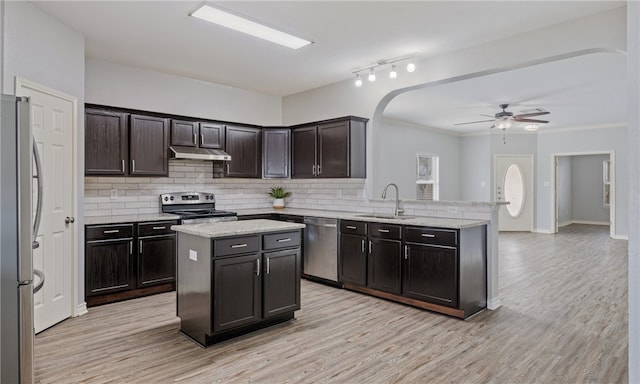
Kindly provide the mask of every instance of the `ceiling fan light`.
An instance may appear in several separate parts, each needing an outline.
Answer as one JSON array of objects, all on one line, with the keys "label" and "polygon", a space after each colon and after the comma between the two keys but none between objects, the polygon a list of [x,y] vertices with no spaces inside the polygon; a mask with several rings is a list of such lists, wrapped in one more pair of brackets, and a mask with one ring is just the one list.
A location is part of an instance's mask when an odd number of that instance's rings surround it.
[{"label": "ceiling fan light", "polygon": [[376,80],[376,76],[372,67],[369,72],[368,79],[368,81],[373,82]]},{"label": "ceiling fan light", "polygon": [[510,128],[512,125],[512,123],[510,119],[501,119],[497,121],[496,120],[495,127],[504,130]]},{"label": "ceiling fan light", "polygon": [[355,82],[354,83],[356,87],[361,87],[363,83],[362,80],[362,79],[359,74],[356,74]]},{"label": "ceiling fan light", "polygon": [[529,131],[537,131],[539,129],[539,125],[537,124],[525,124],[523,127],[524,130]]},{"label": "ceiling fan light", "polygon": [[391,79],[395,79],[397,78],[397,74],[396,65],[392,65],[391,70],[389,74],[389,78]]},{"label": "ceiling fan light", "polygon": [[406,68],[407,72],[409,72],[411,73],[415,71],[416,67],[414,63],[411,62],[407,64]]}]

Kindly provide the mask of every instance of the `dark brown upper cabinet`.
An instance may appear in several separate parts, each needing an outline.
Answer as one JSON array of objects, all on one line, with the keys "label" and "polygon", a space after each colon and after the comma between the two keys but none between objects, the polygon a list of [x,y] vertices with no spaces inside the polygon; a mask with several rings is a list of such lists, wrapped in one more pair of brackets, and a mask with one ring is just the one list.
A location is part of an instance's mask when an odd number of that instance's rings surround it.
[{"label": "dark brown upper cabinet", "polygon": [[226,162],[225,172],[225,176],[229,177],[250,178],[262,178],[262,128],[235,126],[226,126],[225,150],[231,157],[231,161]]},{"label": "dark brown upper cabinet", "polygon": [[126,175],[128,171],[128,113],[86,108],[85,111],[85,175]]},{"label": "dark brown upper cabinet", "polygon": [[225,139],[225,126],[221,124],[206,122],[200,122],[200,139],[199,146],[203,148],[220,149],[224,149]]},{"label": "dark brown upper cabinet", "polygon": [[130,163],[129,174],[138,176],[164,176],[168,175],[168,151],[167,151],[169,140],[169,119],[151,116],[131,114],[130,119],[130,134],[129,145]]},{"label": "dark brown upper cabinet", "polygon": [[288,178],[290,175],[290,130],[287,128],[265,128],[263,131],[263,178],[267,179],[276,178]]},{"label": "dark brown upper cabinet", "polygon": [[292,156],[292,178],[366,178],[366,119],[350,116],[344,118],[329,120],[310,125],[297,126],[292,129]]},{"label": "dark brown upper cabinet", "polygon": [[171,119],[171,124],[170,134],[171,140],[171,145],[192,147],[196,147],[198,143],[199,123],[194,121],[187,121]]}]

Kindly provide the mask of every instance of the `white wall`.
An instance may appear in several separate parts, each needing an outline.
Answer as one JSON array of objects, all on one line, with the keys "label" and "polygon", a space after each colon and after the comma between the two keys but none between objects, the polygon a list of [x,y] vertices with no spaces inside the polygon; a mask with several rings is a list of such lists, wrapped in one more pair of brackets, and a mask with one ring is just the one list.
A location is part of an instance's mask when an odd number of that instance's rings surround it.
[{"label": "white wall", "polygon": [[[84,37],[43,12],[32,3],[24,1],[4,1],[5,12],[3,17],[4,27],[3,83],[2,88],[3,93],[15,94],[15,77],[18,76],[64,93],[77,97],[78,101],[77,119],[78,123],[77,132],[78,154],[84,153],[84,58]],[[78,251],[78,305],[84,303],[84,261],[83,194],[84,156],[80,156],[76,161],[79,182],[76,189],[77,205],[73,212],[69,213],[77,218],[76,225],[79,229],[76,243]]]},{"label": "white wall", "polygon": [[570,225],[572,221],[572,205],[571,201],[572,197],[572,188],[571,157],[567,156],[562,156],[557,158],[557,173],[556,177],[557,181],[557,199],[558,221],[558,226]]},{"label": "white wall", "polygon": [[374,154],[379,166],[373,171],[380,176],[373,188],[373,197],[379,197],[386,184],[392,182],[398,185],[401,199],[416,199],[416,154],[439,156],[440,192],[440,200],[462,200],[460,193],[460,137],[446,133],[430,130],[428,128],[391,120],[384,120],[383,125],[378,132],[379,139],[385,142],[385,149]]},{"label": "white wall", "polygon": [[628,172],[628,156],[627,133],[626,127],[612,127],[611,128],[585,129],[577,131],[568,130],[552,133],[540,132],[538,138],[538,151],[536,157],[537,177],[535,189],[536,196],[536,216],[534,225],[537,231],[544,232],[550,232],[552,223],[552,193],[551,189],[552,159],[553,155],[577,155],[581,153],[601,153],[614,152],[614,166],[612,170],[615,187],[615,237],[626,238],[628,234],[628,215],[629,205],[628,194],[629,180],[626,176]]},{"label": "white wall", "polygon": [[640,32],[640,3],[635,1],[628,1],[627,5],[628,9],[628,58],[627,71],[629,88],[628,121],[628,173],[620,173],[621,177],[629,176],[629,264],[628,284],[629,344],[628,353],[629,383],[635,384],[640,383],[640,334],[640,183]]},{"label": "white wall", "polygon": [[609,155],[582,155],[571,157],[572,168],[571,180],[572,186],[572,221],[580,223],[597,224],[609,225],[610,217],[609,207],[604,207],[603,194],[603,162],[609,159]]},{"label": "white wall", "polygon": [[281,97],[205,82],[92,58],[86,58],[86,102],[91,103],[209,119],[263,125],[280,125],[282,120]]},{"label": "white wall", "polygon": [[467,201],[493,201],[491,175],[491,166],[490,135],[478,135],[476,136],[463,136],[460,140],[461,145],[460,154],[460,176],[461,192],[460,199]]}]

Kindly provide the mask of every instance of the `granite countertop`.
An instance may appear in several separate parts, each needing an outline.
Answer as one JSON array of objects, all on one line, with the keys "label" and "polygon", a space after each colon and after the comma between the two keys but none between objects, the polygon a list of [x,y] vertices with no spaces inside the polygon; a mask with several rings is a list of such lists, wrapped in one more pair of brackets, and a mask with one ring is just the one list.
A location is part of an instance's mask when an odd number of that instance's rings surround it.
[{"label": "granite countertop", "polygon": [[170,228],[175,231],[207,238],[217,238],[233,236],[285,231],[301,229],[305,227],[305,224],[292,223],[263,219],[251,220],[234,221],[178,225],[174,225]]},{"label": "granite countertop", "polygon": [[153,214],[145,214],[123,215],[97,216],[84,216],[85,225],[110,224],[138,222],[164,221],[167,220],[179,220],[181,216],[170,214],[157,213]]},{"label": "granite countertop", "polygon": [[[377,217],[371,217],[374,213],[351,212],[320,210],[299,209],[293,208],[277,209],[253,209],[237,210],[238,216],[265,214],[284,214],[300,216],[308,216],[370,222],[435,227],[453,229],[461,229],[490,224],[488,220],[479,220],[435,217],[415,216],[408,215],[403,218]],[[378,215],[385,216],[383,213]]]}]

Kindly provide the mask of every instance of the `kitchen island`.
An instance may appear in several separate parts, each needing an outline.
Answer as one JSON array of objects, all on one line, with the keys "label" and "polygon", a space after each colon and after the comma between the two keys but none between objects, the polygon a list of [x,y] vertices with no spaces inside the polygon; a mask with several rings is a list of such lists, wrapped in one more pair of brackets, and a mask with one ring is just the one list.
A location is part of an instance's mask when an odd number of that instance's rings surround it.
[{"label": "kitchen island", "polygon": [[295,311],[300,308],[300,252],[302,224],[260,219],[243,221],[177,225],[171,227],[178,233],[177,314],[181,322],[180,331],[201,345],[205,346],[292,319]]}]

